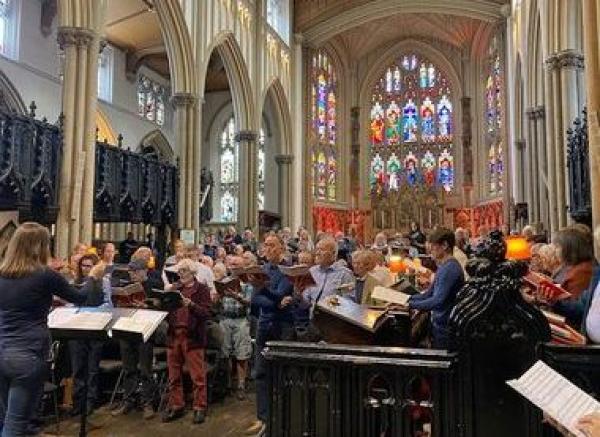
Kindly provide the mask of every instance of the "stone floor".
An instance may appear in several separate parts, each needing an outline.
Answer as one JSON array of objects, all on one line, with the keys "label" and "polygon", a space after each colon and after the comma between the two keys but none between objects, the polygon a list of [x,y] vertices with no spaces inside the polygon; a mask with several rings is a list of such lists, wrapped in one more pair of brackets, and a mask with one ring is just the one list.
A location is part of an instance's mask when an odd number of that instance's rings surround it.
[{"label": "stone floor", "polygon": [[[112,417],[107,409],[103,408],[97,411],[90,420],[93,427],[87,434],[91,437],[120,437],[137,436],[170,437],[193,435],[212,437],[236,437],[244,435],[244,431],[255,418],[255,407],[253,394],[247,401],[238,401],[229,396],[222,404],[217,403],[211,406],[205,423],[201,425],[195,425],[191,424],[192,416],[191,411],[180,419],[171,423],[162,423],[158,416],[151,420],[144,421],[141,412],[133,412],[126,416]],[[42,436],[47,437],[55,436],[66,437],[77,436],[79,432],[79,424],[78,419],[63,420],[60,425],[60,432],[56,434],[55,425],[48,426]]]}]

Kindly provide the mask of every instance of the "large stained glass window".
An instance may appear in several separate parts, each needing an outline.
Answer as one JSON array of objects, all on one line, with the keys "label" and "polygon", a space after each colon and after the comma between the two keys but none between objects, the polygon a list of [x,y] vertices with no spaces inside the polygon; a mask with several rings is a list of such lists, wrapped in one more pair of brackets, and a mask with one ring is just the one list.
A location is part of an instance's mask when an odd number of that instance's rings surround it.
[{"label": "large stained glass window", "polygon": [[220,222],[236,222],[238,217],[239,193],[239,149],[237,141],[235,139],[235,122],[232,116],[225,125],[220,135],[220,170],[219,186],[220,190]]},{"label": "large stained glass window", "polygon": [[165,117],[165,111],[166,91],[163,86],[144,75],[140,75],[138,81],[138,110],[139,116],[160,126],[164,125]]},{"label": "large stained glass window", "polygon": [[500,46],[499,48],[500,39],[496,36],[490,43],[485,74],[485,115],[485,143],[488,151],[487,156],[487,178],[489,194],[492,195],[501,194],[503,189],[504,158],[503,135],[503,69]]},{"label": "large stained glass window", "polygon": [[311,80],[312,137],[316,139],[311,151],[312,165],[312,187],[314,197],[319,200],[334,201],[337,195],[338,167],[337,154],[337,116],[336,112],[337,100],[337,81],[336,74],[330,59],[326,52],[320,50],[312,57]]},{"label": "large stained glass window", "polygon": [[257,198],[258,202],[258,210],[265,210],[265,135],[264,130],[265,129],[261,128],[259,133],[258,142],[258,194]]},{"label": "large stained glass window", "polygon": [[417,54],[409,53],[398,58],[385,72],[373,88],[370,117],[370,142],[371,146],[370,181],[372,193],[380,195],[400,190],[401,186],[438,188],[450,193],[454,187],[454,155],[453,141],[454,117],[452,99],[452,90],[445,74],[430,60]]}]

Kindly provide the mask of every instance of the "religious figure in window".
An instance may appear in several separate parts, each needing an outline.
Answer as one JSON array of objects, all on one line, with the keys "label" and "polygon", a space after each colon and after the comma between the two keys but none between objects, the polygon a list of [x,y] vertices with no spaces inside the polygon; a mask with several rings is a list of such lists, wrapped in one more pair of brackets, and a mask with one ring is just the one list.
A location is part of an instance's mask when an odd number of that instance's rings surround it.
[{"label": "religious figure in window", "polygon": [[329,145],[335,145],[336,141],[336,100],[334,92],[330,90],[327,100],[328,104],[328,108],[327,112],[328,118],[327,124],[329,135]]},{"label": "religious figure in window", "polygon": [[388,145],[394,145],[399,144],[400,140],[400,127],[399,125],[400,109],[396,103],[392,101],[392,102],[387,110],[386,131],[386,137]]},{"label": "religious figure in window", "polygon": [[419,72],[419,84],[421,88],[427,88],[428,86],[429,80],[428,73],[428,69],[424,62],[423,64],[422,62]]},{"label": "religious figure in window", "polygon": [[328,185],[327,189],[328,195],[329,200],[335,200],[336,187],[337,169],[337,164],[335,156],[335,152],[331,151],[328,158],[328,164],[327,168],[328,174]]},{"label": "religious figure in window", "polygon": [[387,171],[389,180],[387,189],[390,191],[398,191],[400,185],[401,171],[401,167],[400,162],[396,155],[392,153],[388,160],[387,165]]},{"label": "religious figure in window", "polygon": [[393,89],[393,77],[391,69],[388,69],[385,76],[385,89],[387,93],[391,93]]},{"label": "religious figure in window", "polygon": [[440,141],[449,140],[452,136],[452,127],[451,123],[452,113],[452,105],[448,99],[447,96],[443,96],[438,106],[438,113],[439,131]]},{"label": "religious figure in window", "polygon": [[401,77],[400,70],[397,65],[394,73],[393,89],[396,93],[397,92],[401,91]]},{"label": "religious figure in window", "polygon": [[378,101],[373,107],[371,113],[371,140],[373,145],[378,145],[383,143],[384,135],[384,112]]},{"label": "religious figure in window", "polygon": [[325,153],[321,151],[318,155],[317,166],[317,197],[320,199],[326,199],[327,184],[328,180],[327,171],[327,160],[325,156]]},{"label": "religious figure in window", "polygon": [[421,107],[422,136],[423,141],[427,142],[431,142],[435,141],[434,114],[434,106],[429,97],[427,97],[423,103]]},{"label": "religious figure in window", "polygon": [[435,169],[436,163],[435,158],[431,151],[427,151],[424,156],[421,162],[421,166],[423,170],[423,179],[425,184],[430,187],[434,186],[436,181],[435,174]]},{"label": "religious figure in window", "polygon": [[411,98],[406,105],[403,110],[403,142],[417,142],[417,118],[417,110],[415,105]]},{"label": "religious figure in window", "polygon": [[376,154],[373,159],[371,164],[370,181],[371,189],[373,193],[378,194],[382,194],[385,188],[386,180],[383,161],[380,155]]},{"label": "religious figure in window", "polygon": [[453,157],[450,154],[447,149],[442,152],[439,158],[439,175],[438,179],[439,183],[447,193],[452,190],[454,182]]},{"label": "religious figure in window", "polygon": [[406,177],[406,181],[409,185],[413,186],[417,184],[419,179],[417,158],[415,156],[411,151],[407,156],[404,161]]}]

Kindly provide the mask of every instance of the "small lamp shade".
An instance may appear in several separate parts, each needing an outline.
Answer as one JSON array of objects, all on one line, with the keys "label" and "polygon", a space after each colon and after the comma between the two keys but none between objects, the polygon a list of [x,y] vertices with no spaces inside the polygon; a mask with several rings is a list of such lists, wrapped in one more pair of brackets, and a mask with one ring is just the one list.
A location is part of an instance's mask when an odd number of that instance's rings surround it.
[{"label": "small lamp shade", "polygon": [[520,236],[511,236],[506,238],[506,244],[507,248],[506,253],[506,258],[512,260],[527,260],[531,258],[531,254],[530,245],[524,237]]},{"label": "small lamp shade", "polygon": [[402,272],[406,270],[406,266],[401,256],[391,256],[389,260],[389,268],[390,272],[396,274]]}]

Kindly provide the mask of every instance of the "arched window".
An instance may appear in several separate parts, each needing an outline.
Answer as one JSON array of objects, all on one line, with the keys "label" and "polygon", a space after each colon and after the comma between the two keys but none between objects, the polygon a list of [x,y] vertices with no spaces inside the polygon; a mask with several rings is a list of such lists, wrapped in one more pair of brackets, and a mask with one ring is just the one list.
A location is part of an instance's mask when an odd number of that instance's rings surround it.
[{"label": "arched window", "polygon": [[158,83],[143,75],[140,75],[138,81],[138,108],[139,116],[160,126],[164,125],[165,117],[165,109],[166,91],[164,87]]},{"label": "arched window", "polygon": [[12,58],[15,58],[17,54],[16,52],[17,44],[16,42],[18,38],[17,31],[18,26],[17,24],[18,18],[17,9],[20,5],[14,0],[0,0],[0,53],[5,56]]},{"label": "arched window", "polygon": [[501,194],[503,189],[504,158],[503,145],[504,138],[503,133],[503,68],[500,48],[499,45],[500,41],[498,37],[494,37],[490,44],[488,55],[486,60],[485,81],[485,142],[488,151],[487,156],[487,170],[489,195]]},{"label": "arched window", "polygon": [[337,116],[336,112],[337,98],[337,77],[328,55],[323,51],[318,51],[312,58],[311,82],[312,130],[315,144],[311,152],[312,162],[312,188],[314,197],[319,200],[336,200],[337,190]]},{"label": "arched window", "polygon": [[258,142],[258,193],[257,197],[258,205],[258,210],[265,210],[265,135],[264,130],[265,129],[261,128],[259,133]]},{"label": "arched window", "polygon": [[237,141],[235,139],[235,122],[232,116],[227,122],[219,135],[220,154],[219,167],[220,211],[220,221],[225,222],[236,222],[238,218],[239,192],[239,149]]},{"label": "arched window", "polygon": [[452,97],[452,90],[445,74],[430,60],[418,55],[410,53],[399,57],[385,72],[375,85],[373,91],[370,118],[370,141],[371,145],[370,182],[372,194],[382,195],[399,190],[402,185],[438,188],[450,193],[454,186],[453,136],[454,124]]}]

